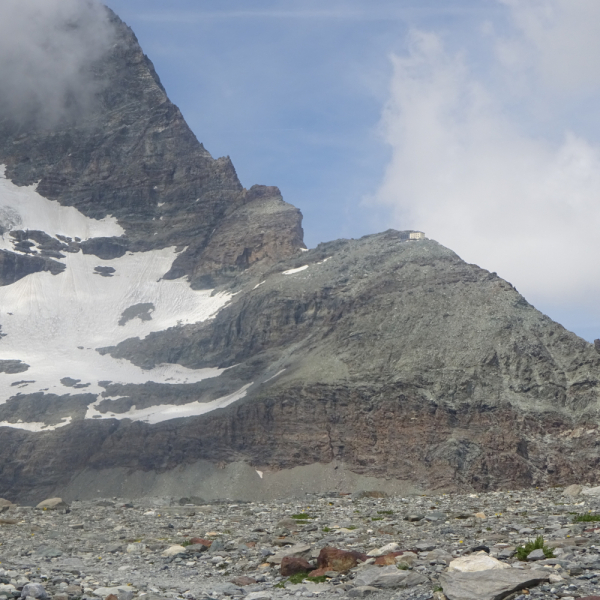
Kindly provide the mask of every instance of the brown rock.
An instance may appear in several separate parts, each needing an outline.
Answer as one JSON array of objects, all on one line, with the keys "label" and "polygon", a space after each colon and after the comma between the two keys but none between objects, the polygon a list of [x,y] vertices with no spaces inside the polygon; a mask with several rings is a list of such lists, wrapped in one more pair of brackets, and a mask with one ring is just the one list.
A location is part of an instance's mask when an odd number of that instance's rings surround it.
[{"label": "brown rock", "polygon": [[330,573],[331,572],[329,569],[325,568],[320,568],[309,572],[308,576],[311,577],[320,577],[326,575],[326,573]]},{"label": "brown rock", "polygon": [[369,557],[365,554],[353,551],[346,551],[330,547],[325,547],[320,552],[317,563],[318,569],[322,569],[343,572],[347,571],[356,566],[359,562],[367,561]]},{"label": "brown rock", "polygon": [[193,537],[195,538],[191,538],[190,543],[195,545],[196,544],[200,544],[205,546],[208,548],[212,545],[212,541],[201,538]]},{"label": "brown rock", "polygon": [[396,565],[396,557],[401,556],[404,552],[394,552],[381,556],[376,559],[374,564],[379,566]]},{"label": "brown rock", "polygon": [[246,576],[237,576],[229,581],[235,585],[242,587],[256,583],[256,580],[250,577]]},{"label": "brown rock", "polygon": [[280,574],[283,576],[288,577],[298,573],[311,571],[313,567],[306,559],[292,556],[286,556],[281,559]]},{"label": "brown rock", "polygon": [[106,600],[118,600],[118,598],[117,596],[113,594],[109,594],[105,599]]}]

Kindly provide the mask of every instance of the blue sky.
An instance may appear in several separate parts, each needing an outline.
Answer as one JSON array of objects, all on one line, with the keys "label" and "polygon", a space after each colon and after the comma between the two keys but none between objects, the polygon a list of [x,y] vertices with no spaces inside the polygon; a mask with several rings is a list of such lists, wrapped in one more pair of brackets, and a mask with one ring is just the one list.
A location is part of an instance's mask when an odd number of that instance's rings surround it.
[{"label": "blue sky", "polygon": [[535,306],[590,341],[600,336],[599,276],[600,229],[600,120],[597,108],[600,85],[600,6],[596,0],[330,0],[326,3],[309,0],[110,0],[106,2],[132,27],[157,70],[173,102],[179,106],[193,131],[215,157],[229,154],[245,187],[258,183],[279,186],[286,200],[302,209],[307,246],[340,237],[356,237],[393,227],[419,229],[455,251],[464,259],[496,272],[516,286]]}]

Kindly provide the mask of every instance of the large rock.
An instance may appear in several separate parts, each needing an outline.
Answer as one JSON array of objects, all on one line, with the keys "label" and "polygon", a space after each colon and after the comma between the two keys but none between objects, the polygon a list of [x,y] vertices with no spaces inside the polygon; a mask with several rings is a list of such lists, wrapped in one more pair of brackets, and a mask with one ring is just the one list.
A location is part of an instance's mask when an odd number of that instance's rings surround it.
[{"label": "large rock", "polygon": [[292,557],[309,558],[311,551],[312,547],[307,544],[296,544],[296,545],[287,547],[272,555],[267,558],[268,562],[272,564],[281,564],[283,558],[288,557]]},{"label": "large rock", "polygon": [[539,570],[522,570],[510,568],[505,570],[490,570],[474,572],[451,572],[442,573],[440,577],[440,583],[448,600],[501,600],[512,593],[527,588],[534,587],[549,579],[550,573]]},{"label": "large rock", "polygon": [[340,572],[345,572],[355,567],[360,562],[366,561],[369,557],[362,553],[354,551],[346,551],[331,547],[325,547],[320,552],[317,561],[317,568],[320,570],[328,570]]},{"label": "large rock", "polygon": [[56,510],[65,508],[69,505],[61,499],[63,498],[49,498],[37,504],[36,508],[46,510]]},{"label": "large rock", "polygon": [[354,582],[356,586],[368,586],[378,588],[406,588],[428,582],[428,578],[414,571],[409,571],[401,570],[394,566],[385,566],[383,567],[374,567],[365,569],[358,574]]},{"label": "large rock", "polygon": [[566,487],[563,492],[563,495],[570,497],[576,497],[581,494],[582,490],[583,490],[583,486],[577,484],[573,484]]},{"label": "large rock", "polygon": [[289,577],[296,574],[311,571],[313,566],[304,558],[293,556],[285,556],[281,561],[280,570],[280,574],[285,577]]},{"label": "large rock", "polygon": [[510,565],[502,562],[490,556],[484,551],[458,558],[451,561],[448,567],[448,572],[476,572],[480,571],[504,569],[510,568]]}]

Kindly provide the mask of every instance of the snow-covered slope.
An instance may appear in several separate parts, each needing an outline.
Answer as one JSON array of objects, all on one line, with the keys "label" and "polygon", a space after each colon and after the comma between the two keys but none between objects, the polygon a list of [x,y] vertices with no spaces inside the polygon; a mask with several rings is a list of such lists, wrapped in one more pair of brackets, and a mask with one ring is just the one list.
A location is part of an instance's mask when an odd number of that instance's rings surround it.
[{"label": "snow-covered slope", "polygon": [[[150,333],[185,324],[201,322],[214,316],[231,299],[229,294],[213,294],[211,290],[193,291],[185,280],[165,280],[161,278],[169,269],[177,254],[175,247],[137,253],[128,252],[120,258],[106,260],[78,251],[53,258],[66,267],[61,273],[39,272],[30,274],[9,285],[0,287],[0,361],[20,361],[24,364],[9,372],[0,372],[0,405],[16,395],[43,392],[50,394],[94,393],[100,402],[107,383],[140,384],[151,381],[158,383],[193,383],[221,374],[220,368],[193,370],[177,365],[164,364],[145,370],[127,361],[100,354],[96,349],[113,345],[132,337],[144,338]],[[37,194],[36,186],[18,187],[4,177],[5,168],[0,166],[0,226],[4,232],[0,238],[0,249],[14,251],[16,240],[11,231],[41,230],[53,238],[83,241],[97,237],[115,237],[124,232],[113,217],[98,220],[90,219],[73,207],[64,207]],[[244,395],[246,387],[239,392],[208,403],[196,402],[178,407],[162,406],[130,411],[116,417],[142,420],[154,423],[182,416],[189,416],[224,406]],[[36,421],[31,423],[0,422],[1,425],[37,431],[46,430],[47,426]],[[114,414],[97,412],[92,404],[85,418],[114,418]],[[33,257],[40,253],[34,243],[26,253]]]}]

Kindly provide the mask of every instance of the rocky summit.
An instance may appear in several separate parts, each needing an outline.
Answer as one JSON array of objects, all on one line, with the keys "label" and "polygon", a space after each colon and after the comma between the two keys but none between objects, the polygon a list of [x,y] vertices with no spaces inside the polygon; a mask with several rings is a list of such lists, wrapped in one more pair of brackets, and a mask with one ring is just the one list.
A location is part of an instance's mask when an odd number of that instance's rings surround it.
[{"label": "rocky summit", "polygon": [[536,310],[509,283],[429,239],[393,230],[355,240],[338,240],[305,249],[300,211],[285,202],[276,186],[243,187],[229,158],[214,158],[193,135],[131,31],[116,15],[106,10],[105,17],[113,36],[106,52],[89,68],[96,96],[82,111],[46,126],[39,119],[23,122],[0,108],[0,494],[12,502],[33,503],[58,495],[69,502],[105,497],[136,498],[170,496],[172,490],[211,501],[226,497],[257,503],[303,494],[376,490],[402,497],[459,490],[476,492],[597,482],[600,476],[599,425],[600,353],[592,346]]},{"label": "rocky summit", "polygon": [[380,492],[307,494],[303,497],[265,502],[221,500],[208,503],[200,497],[124,499],[113,498],[67,503],[59,498],[46,499],[34,507],[18,506],[0,499],[0,597],[45,600],[120,600],[201,599],[285,600],[298,597],[330,599],[371,597],[382,600],[456,600],[597,599],[600,588],[600,489],[576,484],[565,488],[473,494],[449,494],[391,498]]}]

